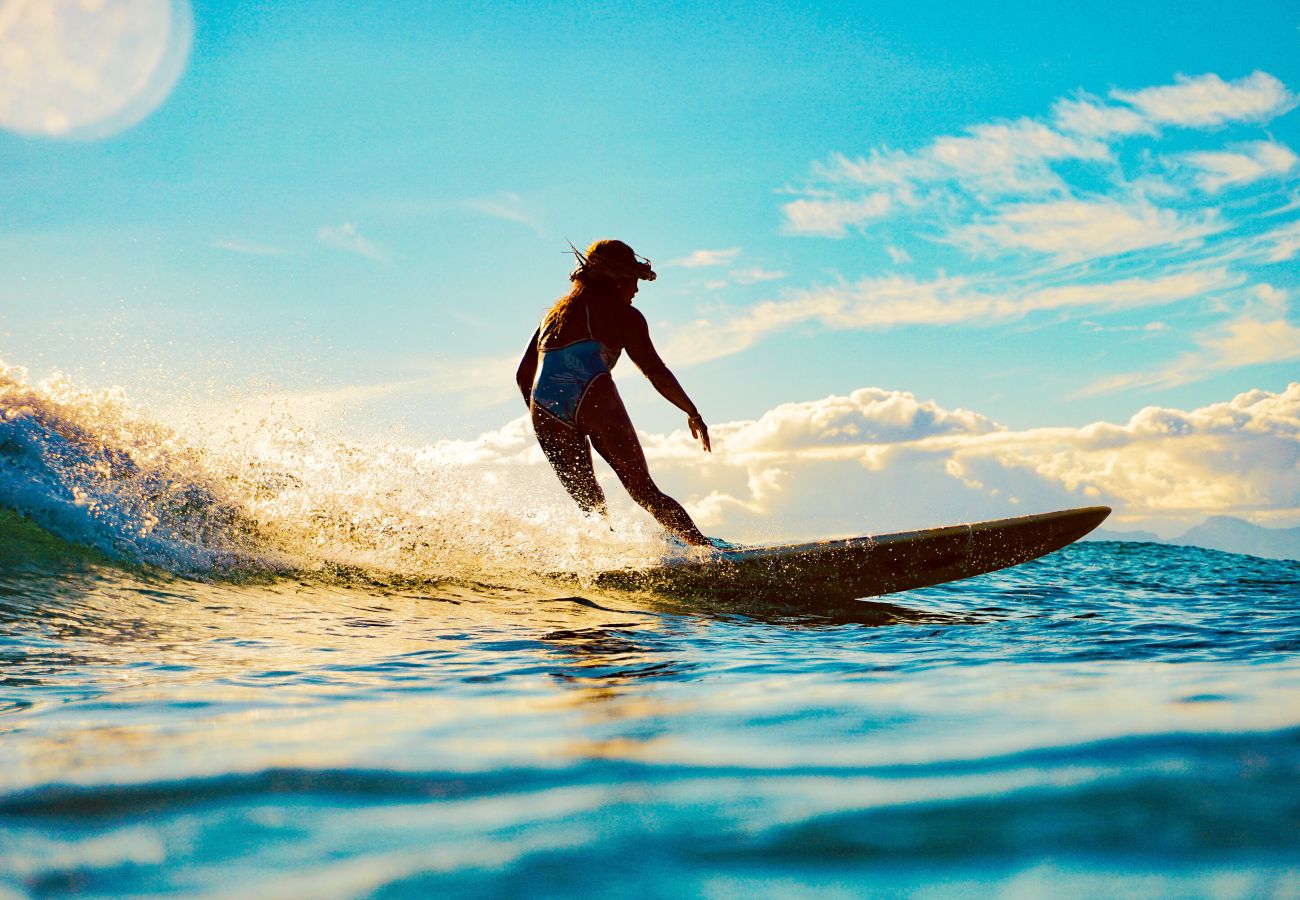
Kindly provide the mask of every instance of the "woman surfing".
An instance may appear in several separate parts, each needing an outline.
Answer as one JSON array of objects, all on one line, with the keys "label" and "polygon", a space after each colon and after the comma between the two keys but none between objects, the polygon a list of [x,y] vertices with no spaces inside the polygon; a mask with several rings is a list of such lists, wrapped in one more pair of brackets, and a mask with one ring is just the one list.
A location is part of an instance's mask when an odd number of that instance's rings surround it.
[{"label": "woman surfing", "polygon": [[574,249],[578,264],[569,277],[574,287],[550,308],[530,341],[517,370],[517,379],[541,448],[567,491],[585,512],[607,515],[606,498],[593,472],[592,447],[606,460],[634,501],[646,509],[667,531],[693,546],[712,546],[678,502],[660,491],[651,478],[640,442],[610,373],[624,349],[657,391],[686,414],[692,437],[699,438],[705,451],[711,452],[707,426],[695,406],[653,347],[644,315],[632,305],[640,280],[653,281],[657,277],[649,262],[619,240],[601,240],[591,244],[585,255]]}]

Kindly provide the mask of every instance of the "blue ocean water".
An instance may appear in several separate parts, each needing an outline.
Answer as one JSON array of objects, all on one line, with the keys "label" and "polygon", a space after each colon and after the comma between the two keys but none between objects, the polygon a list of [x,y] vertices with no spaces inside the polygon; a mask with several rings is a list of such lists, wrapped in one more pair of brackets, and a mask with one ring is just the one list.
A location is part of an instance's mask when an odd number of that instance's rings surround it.
[{"label": "blue ocean water", "polygon": [[393,460],[309,447],[263,470],[244,456],[237,467],[131,418],[102,398],[35,390],[12,380],[0,402],[0,896],[424,897],[429,896],[1142,896],[1297,897],[1300,888],[1300,563],[1155,544],[1083,543],[1013,569],[843,608],[795,597],[802,613],[737,614],[594,590],[508,565],[508,555],[548,554],[544,568],[599,566],[646,551],[644,535],[616,534],[582,558],[594,538],[557,520],[523,522],[473,498],[472,486],[406,488],[455,479],[445,465],[398,453],[402,478],[383,479]]}]

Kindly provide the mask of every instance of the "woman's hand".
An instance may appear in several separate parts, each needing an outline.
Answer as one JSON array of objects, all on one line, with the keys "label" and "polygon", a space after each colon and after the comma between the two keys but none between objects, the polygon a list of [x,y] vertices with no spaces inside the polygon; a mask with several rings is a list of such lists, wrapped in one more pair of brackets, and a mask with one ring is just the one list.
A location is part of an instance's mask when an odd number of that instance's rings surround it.
[{"label": "woman's hand", "polygon": [[706,424],[699,414],[688,416],[688,424],[693,438],[697,438],[701,441],[703,448],[706,452],[711,452],[711,445]]}]

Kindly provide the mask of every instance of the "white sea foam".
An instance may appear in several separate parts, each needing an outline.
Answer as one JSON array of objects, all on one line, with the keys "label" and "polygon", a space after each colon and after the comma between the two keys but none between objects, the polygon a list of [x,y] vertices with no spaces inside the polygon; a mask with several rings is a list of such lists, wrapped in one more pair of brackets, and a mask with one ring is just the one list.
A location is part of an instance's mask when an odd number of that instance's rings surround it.
[{"label": "white sea foam", "polygon": [[347,565],[377,576],[396,574],[418,578],[503,578],[563,572],[585,575],[608,569],[649,565],[663,557],[665,545],[654,527],[635,521],[610,525],[585,517],[546,480],[553,477],[541,467],[495,467],[463,458],[450,447],[345,441],[324,435],[285,416],[264,419],[251,434],[209,427],[164,427],[128,401],[122,389],[84,390],[60,376],[33,385],[24,370],[0,364],[0,500],[64,539],[91,546],[123,561],[153,565],[186,574],[209,575],[263,570],[300,571]]}]

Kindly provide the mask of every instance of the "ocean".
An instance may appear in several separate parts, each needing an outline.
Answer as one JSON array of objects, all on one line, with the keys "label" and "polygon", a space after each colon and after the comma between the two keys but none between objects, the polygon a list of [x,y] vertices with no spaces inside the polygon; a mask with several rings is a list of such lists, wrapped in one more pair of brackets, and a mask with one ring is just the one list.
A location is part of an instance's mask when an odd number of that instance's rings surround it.
[{"label": "ocean", "polygon": [[150,422],[117,395],[29,383],[11,369],[0,377],[0,897],[851,896],[1300,897],[1300,563],[1158,544],[1094,542],[966,581],[830,608],[807,596],[768,610],[735,612],[594,589],[594,573],[679,553],[641,526],[597,527],[566,508],[530,508],[523,485],[501,485],[431,448],[330,443],[271,420],[257,434],[181,433]]}]

